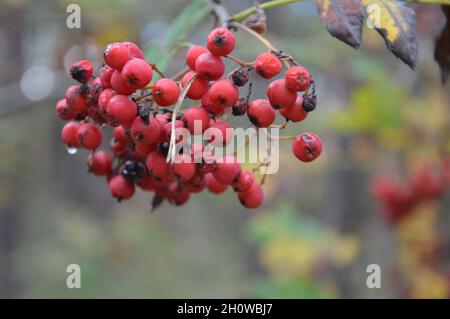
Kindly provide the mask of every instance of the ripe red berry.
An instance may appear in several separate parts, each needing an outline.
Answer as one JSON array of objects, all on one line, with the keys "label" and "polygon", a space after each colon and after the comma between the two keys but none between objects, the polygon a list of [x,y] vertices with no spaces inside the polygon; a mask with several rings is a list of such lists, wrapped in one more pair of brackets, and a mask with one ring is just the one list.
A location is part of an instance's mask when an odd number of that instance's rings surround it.
[{"label": "ripe red berry", "polygon": [[112,160],[111,156],[108,152],[104,151],[97,151],[96,153],[90,154],[87,160],[87,164],[89,168],[89,172],[91,172],[96,175],[101,176],[105,176],[110,173],[112,164]]},{"label": "ripe red berry", "polygon": [[126,144],[127,142],[127,134],[123,126],[120,125],[120,126],[115,127],[113,130],[113,134],[115,141],[116,141],[122,144]]},{"label": "ripe red berry", "polygon": [[74,122],[72,121],[65,124],[61,132],[61,138],[63,142],[67,147],[72,148],[76,148],[80,146],[76,135],[78,130],[81,125],[79,122]]},{"label": "ripe red berry", "polygon": [[103,88],[110,88],[111,86],[111,78],[112,74],[114,71],[115,70],[109,67],[110,66],[104,65],[98,72],[98,77],[99,77],[102,84]]},{"label": "ripe red berry", "polygon": [[76,133],[76,137],[79,144],[82,147],[89,150],[93,150],[97,149],[100,145],[102,141],[102,133],[100,129],[96,126],[90,123],[86,123],[81,125],[78,129]]},{"label": "ripe red berry", "polygon": [[279,110],[281,115],[285,117],[287,119],[293,122],[298,122],[302,121],[307,117],[308,113],[304,109],[302,105],[303,101],[303,97],[300,95],[298,95],[296,101],[292,107],[287,108],[283,108]]},{"label": "ripe red berry", "polygon": [[88,82],[91,78],[93,73],[93,67],[91,62],[87,60],[83,60],[75,63],[70,67],[70,75],[77,81],[84,84]]},{"label": "ripe red berry", "polygon": [[169,106],[175,104],[178,100],[180,93],[180,88],[178,84],[174,81],[166,78],[162,78],[155,82],[153,86],[152,93],[153,98],[156,103],[160,106]]},{"label": "ripe red berry", "polygon": [[98,104],[102,111],[105,112],[109,101],[113,96],[117,95],[117,93],[113,90],[109,88],[105,89],[100,93],[98,100]]},{"label": "ripe red berry", "polygon": [[297,135],[292,145],[292,151],[295,156],[300,160],[304,162],[310,162],[317,158],[321,154],[322,148],[322,144],[320,138],[316,135],[312,133],[303,133],[305,134]]},{"label": "ripe red berry", "polygon": [[206,187],[203,176],[197,175],[195,175],[192,179],[186,182],[182,182],[181,184],[185,190],[189,192],[190,193],[199,193],[203,191]]},{"label": "ripe red berry", "polygon": [[286,88],[284,79],[277,79],[269,84],[267,91],[267,95],[270,102],[273,108],[278,109],[286,107],[287,108],[292,107],[296,101],[297,97],[297,92]]},{"label": "ripe red berry", "polygon": [[139,47],[139,46],[132,42],[126,41],[124,42],[121,43],[121,44],[127,47],[129,47],[128,48],[130,52],[130,56],[131,58],[135,58],[144,59],[145,56],[143,52]]},{"label": "ripe red berry", "polygon": [[274,122],[276,115],[275,111],[268,100],[258,99],[251,102],[248,107],[247,114],[252,124],[259,128],[268,127]]},{"label": "ripe red berry", "polygon": [[196,166],[190,155],[186,154],[180,154],[182,155],[177,155],[174,162],[171,167],[171,172],[174,177],[183,182],[185,182],[189,180],[194,177],[196,170]]},{"label": "ripe red berry", "polygon": [[183,205],[184,204],[188,201],[190,197],[190,193],[183,187],[177,182],[172,182],[168,187],[168,191],[169,195],[168,198],[169,202],[177,206]]},{"label": "ripe red berry", "polygon": [[127,96],[121,95],[114,95],[109,101],[106,109],[106,113],[108,118],[113,126],[122,125],[126,128],[130,127],[137,114],[137,108],[135,102],[131,101]]},{"label": "ripe red berry", "polygon": [[77,113],[82,113],[86,111],[87,105],[87,94],[88,90],[87,86],[81,85],[71,85],[67,90],[65,94],[66,102],[70,109]]},{"label": "ripe red berry", "polygon": [[209,126],[210,121],[210,117],[207,111],[200,107],[196,106],[193,106],[186,110],[182,117],[182,122],[183,120],[184,125],[189,131],[193,135],[202,134]]},{"label": "ripe red berry", "polygon": [[273,77],[277,75],[281,72],[282,68],[282,64],[280,60],[276,56],[268,52],[259,54],[256,58],[255,63],[255,72],[264,78],[268,79]]},{"label": "ripe red berry", "polygon": [[207,38],[207,47],[210,52],[214,55],[219,56],[225,56],[231,53],[235,46],[235,39],[233,33],[229,30],[225,28],[221,27],[215,29],[211,31]]},{"label": "ripe red berry", "polygon": [[136,88],[130,86],[126,83],[122,77],[121,72],[117,70],[115,70],[112,75],[111,78],[111,85],[114,90],[118,93],[124,95],[129,95],[133,94],[136,90]]},{"label": "ripe red berry", "polygon": [[131,53],[129,47],[120,43],[110,43],[106,48],[104,52],[104,61],[112,68],[117,70],[121,70],[124,65],[129,61],[131,57]]},{"label": "ripe red berry", "polygon": [[149,116],[148,121],[144,121],[141,117],[137,116],[132,123],[130,131],[131,131],[131,135],[134,140],[141,142],[148,145],[156,143],[159,141],[160,137],[161,126],[158,120],[156,120],[153,116]]},{"label": "ripe red berry", "polygon": [[311,82],[311,77],[307,69],[303,67],[299,66],[292,66],[286,71],[285,75],[286,87],[291,90],[300,91],[305,91],[309,86]]},{"label": "ripe red berry", "polygon": [[76,114],[76,112],[67,106],[66,99],[62,99],[57,102],[55,110],[58,117],[60,119],[64,121],[70,120],[75,118]]},{"label": "ripe red berry", "polygon": [[247,208],[255,208],[259,207],[262,203],[264,199],[264,195],[263,191],[261,187],[258,183],[253,183],[251,187],[247,190],[242,192],[238,192],[238,197],[243,206]]},{"label": "ripe red berry", "polygon": [[122,175],[117,175],[112,178],[111,179],[108,184],[111,193],[118,201],[125,200],[126,200],[130,198],[134,195],[135,190],[135,186],[124,178]]},{"label": "ripe red berry", "polygon": [[153,75],[152,72],[152,67],[143,59],[133,58],[124,65],[122,69],[121,74],[122,78],[127,86],[138,89],[143,88],[151,81]]},{"label": "ripe red berry", "polygon": [[202,77],[204,77],[211,81],[219,79],[223,75],[225,70],[225,66],[221,58],[210,53],[204,53],[197,58],[195,64],[195,71]]},{"label": "ripe red berry", "polygon": [[102,111],[96,102],[92,101],[92,102],[88,104],[87,109],[87,114],[89,118],[90,118],[98,124],[102,125],[102,124],[106,123],[106,120],[104,112]]},{"label": "ripe red berry", "polygon": [[201,99],[201,105],[207,112],[212,113],[218,116],[222,115],[224,112],[225,108],[224,104],[216,104],[211,98],[209,91],[205,93]]},{"label": "ripe red berry", "polygon": [[158,151],[154,151],[150,153],[149,153],[146,159],[146,165],[148,169],[150,174],[156,178],[158,180],[170,180],[169,173],[169,165],[166,160],[166,157]]},{"label": "ripe red berry", "polygon": [[217,181],[221,183],[230,185],[237,181],[238,176],[241,172],[241,165],[234,156],[230,155],[225,155],[222,160],[217,163],[217,168],[212,172]]},{"label": "ripe red berry", "polygon": [[255,181],[253,173],[252,173],[248,171],[242,171],[239,176],[237,180],[233,184],[233,189],[238,192],[243,192],[248,190],[251,188]]},{"label": "ripe red berry", "polygon": [[231,81],[224,79],[215,82],[211,87],[209,91],[210,98],[212,102],[216,107],[223,108],[232,107],[238,101],[239,97],[239,92],[237,88]]},{"label": "ripe red berry", "polygon": [[207,49],[201,46],[195,45],[191,47],[190,47],[186,54],[186,63],[192,71],[193,70],[195,69],[195,63],[198,57],[204,53],[207,53],[208,51]]},{"label": "ripe red berry", "polygon": [[228,186],[227,184],[223,184],[218,182],[212,173],[206,173],[204,177],[205,182],[206,186],[211,193],[218,194],[225,192],[227,190]]},{"label": "ripe red berry", "polygon": [[[206,78],[198,77],[194,80],[193,80],[189,89],[187,92],[187,97],[188,97],[195,100],[201,99],[204,94],[208,91],[208,81]],[[186,73],[183,77],[181,83],[183,88],[184,87],[185,87],[190,80],[195,76],[197,75],[197,73],[192,71]]]},{"label": "ripe red berry", "polygon": [[149,191],[154,191],[157,189],[157,185],[154,182],[153,178],[150,174],[146,174],[140,181],[138,184],[138,185],[142,190]]},{"label": "ripe red berry", "polygon": [[211,120],[209,127],[205,134],[207,134],[208,142],[213,144],[213,145],[222,147],[230,143],[234,137],[233,132],[233,127],[225,121],[217,119],[218,120]]},{"label": "ripe red berry", "polygon": [[[165,141],[169,142],[171,137],[172,127],[172,122],[167,122],[163,127],[162,129],[164,133],[164,141]],[[179,131],[176,130],[184,128],[184,124],[183,121],[179,120],[176,120],[175,123],[175,132],[176,136]],[[180,136],[176,142],[180,142],[182,138],[182,136]]]}]

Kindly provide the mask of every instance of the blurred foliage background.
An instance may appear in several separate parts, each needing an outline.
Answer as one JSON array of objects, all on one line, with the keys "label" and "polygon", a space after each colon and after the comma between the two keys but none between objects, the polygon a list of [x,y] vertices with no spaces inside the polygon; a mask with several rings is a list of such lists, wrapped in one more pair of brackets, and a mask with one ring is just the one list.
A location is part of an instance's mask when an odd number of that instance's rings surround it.
[{"label": "blurred foliage background", "polygon": [[[441,154],[449,151],[449,85],[441,85],[438,68],[433,59],[434,41],[445,21],[438,5],[415,6],[420,40],[420,67],[416,73],[390,55],[376,31],[365,29],[363,49],[356,51],[331,37],[320,23],[312,0],[268,11],[268,38],[310,69],[317,82],[318,108],[306,122],[290,126],[286,133],[317,132],[324,142],[324,154],[311,165],[300,164],[291,154],[289,145],[282,146],[280,172],[265,181],[266,201],[262,208],[252,212],[242,208],[230,189],[223,197],[206,193],[194,196],[187,205],[177,208],[164,205],[153,214],[149,212],[151,198],[142,192],[131,201],[118,204],[111,197],[104,181],[86,173],[83,151],[70,157],[60,141],[59,133],[62,126],[54,114],[54,106],[70,82],[66,69],[73,61],[88,58],[100,65],[102,48],[109,42],[130,40],[146,48],[150,59],[172,74],[183,67],[184,43],[202,44],[212,24],[207,5],[188,7],[191,1],[77,0],[81,8],[81,29],[66,28],[66,6],[74,1],[54,1],[0,0],[0,183],[0,297],[64,298],[137,297],[179,298],[262,297],[315,298],[423,297],[448,298],[450,290],[449,221],[450,201],[445,196],[423,203],[399,223],[394,224],[383,218],[369,188],[371,176],[387,173],[402,177],[415,166],[425,164],[432,168],[439,164]],[[235,55],[249,61],[265,49],[255,40],[239,32]],[[66,288],[66,266],[73,263],[79,264],[82,271],[82,289]],[[366,267],[374,262],[382,268],[381,289],[368,289],[366,285]],[[252,1],[223,1],[233,14],[252,5]],[[264,82],[258,78],[252,97],[264,96]]]}]

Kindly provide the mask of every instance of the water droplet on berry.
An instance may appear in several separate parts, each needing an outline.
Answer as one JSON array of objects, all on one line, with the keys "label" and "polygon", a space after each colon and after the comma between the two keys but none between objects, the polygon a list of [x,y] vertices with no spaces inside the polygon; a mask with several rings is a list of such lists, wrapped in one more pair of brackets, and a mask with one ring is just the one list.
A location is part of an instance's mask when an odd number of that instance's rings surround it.
[{"label": "water droplet on berry", "polygon": [[68,154],[73,155],[75,155],[77,153],[78,149],[74,147],[67,147],[67,150]]}]

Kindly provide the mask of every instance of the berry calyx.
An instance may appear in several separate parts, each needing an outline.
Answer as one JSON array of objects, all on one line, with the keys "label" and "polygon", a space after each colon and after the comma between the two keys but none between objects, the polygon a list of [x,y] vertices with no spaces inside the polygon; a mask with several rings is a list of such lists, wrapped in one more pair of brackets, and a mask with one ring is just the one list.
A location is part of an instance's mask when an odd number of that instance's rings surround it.
[{"label": "berry calyx", "polygon": [[306,162],[310,162],[314,160],[321,154],[322,148],[322,144],[320,138],[316,135],[312,133],[303,133],[305,134],[298,135],[293,142],[292,147],[292,151],[295,156],[301,161]]},{"label": "berry calyx", "polygon": [[125,83],[125,85],[131,87],[135,89],[139,89],[145,87],[151,80],[153,75],[152,72],[152,68],[145,60],[137,58],[133,58],[124,65],[122,69],[121,74],[122,78]]},{"label": "berry calyx", "polygon": [[247,114],[252,124],[259,128],[263,128],[269,126],[274,122],[276,115],[275,111],[269,101],[264,99],[258,99],[251,102],[248,107]]},{"label": "berry calyx", "polygon": [[144,120],[139,116],[137,116],[132,123],[130,130],[132,138],[136,141],[142,142],[142,143],[150,145],[159,142],[160,136],[161,126],[158,120],[156,120],[153,116],[149,116],[148,119]]},{"label": "berry calyx", "polygon": [[213,84],[209,90],[209,94],[211,101],[215,107],[226,109],[225,108],[231,107],[236,104],[236,103],[239,98],[239,92],[237,88],[233,83],[225,79],[217,81]]},{"label": "berry calyx", "polygon": [[207,38],[207,47],[210,52],[214,55],[219,56],[225,56],[231,53],[235,46],[235,39],[233,33],[229,30],[225,28],[221,27],[215,29],[211,31]]}]

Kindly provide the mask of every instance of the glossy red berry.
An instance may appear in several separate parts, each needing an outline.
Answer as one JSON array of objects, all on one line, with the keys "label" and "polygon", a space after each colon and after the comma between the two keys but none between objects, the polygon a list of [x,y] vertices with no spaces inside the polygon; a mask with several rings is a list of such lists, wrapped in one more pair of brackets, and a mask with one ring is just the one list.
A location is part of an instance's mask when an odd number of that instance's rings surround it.
[{"label": "glossy red berry", "polygon": [[194,177],[196,170],[196,166],[190,155],[186,154],[181,154],[183,155],[177,155],[174,162],[171,167],[171,172],[174,177],[183,182],[185,182],[189,180]]},{"label": "glossy red berry", "polygon": [[305,91],[309,86],[311,82],[311,76],[307,69],[303,67],[299,66],[292,66],[286,71],[285,75],[286,87],[291,90],[300,91]]},{"label": "glossy red berry", "polygon": [[221,58],[210,53],[204,53],[197,58],[195,64],[195,71],[202,77],[204,77],[211,81],[216,80],[223,76],[225,70],[225,66]]},{"label": "glossy red berry", "polygon": [[118,175],[111,178],[111,179],[108,184],[111,194],[120,201],[122,200],[126,200],[130,198],[134,195],[135,190],[135,186],[124,178],[122,175]]},{"label": "glossy red berry", "polygon": [[83,60],[75,63],[70,67],[70,75],[77,81],[84,84],[88,82],[92,77],[93,73],[93,67],[91,62],[87,60]]},{"label": "glossy red berry", "polygon": [[[202,77],[198,77],[194,80],[193,80],[189,89],[187,92],[187,97],[188,97],[195,100],[201,99],[204,94],[208,91],[208,80]],[[197,73],[193,71],[191,71],[186,73],[183,77],[181,83],[183,88],[184,87],[185,87],[189,81],[191,81],[192,78],[197,75]]]},{"label": "glossy red berry", "polygon": [[124,80],[122,76],[120,71],[116,70],[112,73],[111,80],[111,85],[114,90],[119,94],[125,95],[129,95],[133,94],[136,90],[136,88],[134,87],[129,86]]},{"label": "glossy red berry", "polygon": [[185,190],[189,192],[190,193],[199,193],[203,191],[206,187],[203,176],[197,175],[195,175],[192,179],[186,182],[182,182],[181,184]]},{"label": "glossy red berry", "polygon": [[225,155],[221,161],[217,162],[217,166],[213,173],[214,176],[219,183],[226,184],[230,185],[237,181],[238,176],[241,172],[241,165],[235,157],[231,155]]},{"label": "glossy red berry", "polygon": [[222,120],[216,119],[218,120],[211,120],[209,127],[205,135],[208,134],[208,142],[213,144],[213,145],[222,147],[230,143],[234,136],[233,131],[233,127],[228,123]]},{"label": "glossy red berry", "polygon": [[232,107],[238,101],[239,97],[239,92],[237,88],[231,81],[224,79],[216,81],[209,90],[209,93],[211,101],[216,107],[221,108],[225,108]]},{"label": "glossy red berry", "polygon": [[154,151],[150,153],[149,153],[146,159],[146,165],[151,175],[160,180],[169,180],[169,165],[166,160],[166,156],[165,156],[158,151]]},{"label": "glossy red berry", "polygon": [[169,202],[177,206],[183,205],[184,204],[188,201],[190,197],[190,193],[183,187],[177,182],[172,182],[168,187],[168,191],[169,195],[168,198]]},{"label": "glossy red berry", "polygon": [[126,41],[124,42],[121,43],[121,44],[127,47],[129,47],[128,48],[130,52],[130,56],[131,58],[135,58],[144,59],[145,56],[143,51],[139,48],[139,46],[132,42]]},{"label": "glossy red berry", "polygon": [[292,107],[296,101],[297,97],[297,92],[286,88],[284,79],[279,79],[270,83],[267,89],[267,95],[272,107],[276,109]]},{"label": "glossy red berry", "polygon": [[65,96],[66,102],[70,109],[77,113],[82,113],[86,111],[87,107],[87,97],[88,87],[83,85],[71,85],[67,90],[65,94]]},{"label": "glossy red berry", "polygon": [[236,181],[232,185],[234,190],[238,192],[243,192],[249,190],[253,185],[255,181],[253,173],[252,173],[248,171],[242,171]]},{"label": "glossy red berry", "polygon": [[256,208],[260,206],[264,200],[264,194],[260,184],[254,182],[252,185],[248,190],[240,192],[238,192],[238,197],[243,206],[247,208]]},{"label": "glossy red berry", "polygon": [[67,106],[66,99],[62,99],[58,101],[56,105],[55,111],[59,119],[60,119],[64,121],[70,120],[75,118],[76,114],[76,112]]},{"label": "glossy red berry", "polygon": [[283,116],[290,121],[294,122],[298,122],[302,121],[307,117],[308,113],[304,109],[302,105],[303,101],[303,97],[299,95],[296,100],[296,101],[292,107],[287,108],[283,108],[279,110],[281,115]]},{"label": "glossy red berry", "polygon": [[252,124],[259,128],[268,127],[274,122],[276,115],[275,111],[268,100],[258,99],[251,102],[248,107],[247,114]]},{"label": "glossy red berry", "polygon": [[112,73],[115,71],[112,68],[106,65],[105,64],[98,72],[98,77],[99,77],[102,84],[103,88],[111,88],[111,79]]},{"label": "glossy red berry", "polygon": [[160,106],[166,107],[175,104],[178,100],[180,93],[180,88],[178,84],[174,81],[166,78],[162,78],[155,82],[153,86],[152,93],[153,98],[156,103]]},{"label": "glossy red berry", "polygon": [[157,185],[154,182],[153,177],[149,174],[147,174],[139,181],[138,185],[142,190],[149,191],[154,191],[157,189]]},{"label": "glossy red berry", "polygon": [[200,107],[196,106],[193,106],[186,110],[182,117],[182,122],[183,120],[184,125],[189,131],[192,135],[196,135],[201,134],[209,127],[210,121],[210,117],[207,111]]},{"label": "glossy red berry", "polygon": [[160,138],[161,126],[158,120],[156,120],[153,116],[149,116],[148,121],[144,121],[141,117],[137,116],[132,123],[130,131],[131,131],[131,135],[134,140],[141,142],[148,145],[157,143]]},{"label": "glossy red berry", "polygon": [[280,60],[276,56],[268,52],[259,54],[256,58],[254,68],[256,73],[257,73],[264,78],[268,79],[273,77],[277,75],[281,72],[282,68],[282,64]]},{"label": "glossy red berry", "polygon": [[102,111],[105,112],[108,104],[111,98],[117,94],[113,89],[107,88],[108,89],[104,89],[100,94],[98,100],[98,104]]},{"label": "glossy red berry", "polygon": [[125,145],[127,142],[127,135],[126,131],[124,127],[120,125],[120,126],[115,127],[113,130],[113,135],[115,140],[120,143]]},{"label": "glossy red berry", "polygon": [[297,135],[292,145],[292,151],[295,156],[300,160],[304,162],[310,162],[314,160],[321,154],[322,148],[322,144],[320,138],[316,135],[312,133],[303,133],[305,134]]},{"label": "glossy red berry", "polygon": [[93,150],[97,149],[100,145],[102,141],[102,133],[100,129],[96,126],[90,123],[86,123],[81,125],[78,129],[76,133],[76,137],[79,145],[84,148],[89,150]]},{"label": "glossy red berry", "polygon": [[126,128],[130,127],[137,114],[137,108],[135,102],[131,101],[127,96],[121,95],[114,95],[109,101],[106,109],[106,113],[108,118],[113,126],[122,125]]},{"label": "glossy red berry", "polygon": [[225,105],[223,104],[218,104],[213,101],[209,92],[208,90],[207,94],[206,92],[201,99],[201,105],[207,112],[212,113],[218,116],[220,116],[224,113],[225,109]]},{"label": "glossy red berry", "polygon": [[205,182],[206,186],[211,193],[218,194],[225,192],[227,190],[228,186],[227,184],[223,184],[217,181],[213,174],[211,173],[206,173],[204,177]]},{"label": "glossy red berry", "polygon": [[123,67],[121,71],[121,75],[125,85],[133,88],[140,89],[145,87],[152,79],[153,74],[152,72],[152,68],[144,59],[134,58],[126,63]]},{"label": "glossy red berry", "polygon": [[80,146],[76,135],[78,130],[81,125],[79,122],[73,122],[73,121],[66,124],[65,124],[61,132],[61,138],[63,142],[67,147],[72,148],[76,148]]},{"label": "glossy red berry", "polygon": [[104,61],[112,68],[117,70],[121,70],[124,65],[129,61],[131,57],[131,53],[129,47],[120,43],[110,43],[106,48],[104,52]]},{"label": "glossy red berry", "polygon": [[87,160],[87,164],[89,168],[89,172],[91,172],[96,175],[101,176],[105,176],[110,173],[112,164],[112,160],[111,156],[108,152],[104,151],[97,151],[96,153],[90,154]]},{"label": "glossy red berry", "polygon": [[204,47],[196,45],[190,47],[186,54],[186,63],[192,71],[193,70],[195,69],[195,63],[198,57],[204,53],[206,53],[209,51]]},{"label": "glossy red berry", "polygon": [[215,29],[211,31],[207,38],[207,47],[210,52],[214,55],[219,56],[225,56],[231,53],[235,46],[235,39],[233,33],[229,30],[225,28],[221,27]]}]

